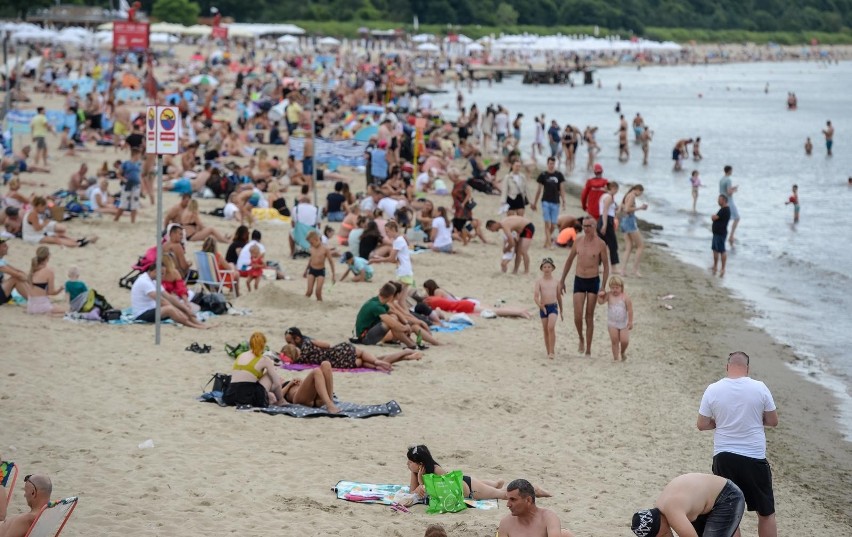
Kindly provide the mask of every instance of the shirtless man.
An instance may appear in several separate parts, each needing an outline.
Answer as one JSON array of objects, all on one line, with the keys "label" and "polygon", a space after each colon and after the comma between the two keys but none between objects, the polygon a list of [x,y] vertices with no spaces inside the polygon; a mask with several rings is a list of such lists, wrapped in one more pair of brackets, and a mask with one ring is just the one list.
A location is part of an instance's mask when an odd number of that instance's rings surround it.
[{"label": "shirtless man", "polygon": [[86,192],[88,185],[87,177],[88,167],[86,163],[82,163],[78,171],[72,174],[69,180],[67,191],[82,197]]},{"label": "shirtless man", "polygon": [[[30,286],[27,273],[8,264],[4,258],[8,253],[9,247],[7,238],[0,237],[0,306],[4,305],[11,299],[12,291],[17,290],[19,294],[25,298],[29,297],[29,292]],[[0,500],[0,504],[5,503]]]},{"label": "shirtless man", "polygon": [[681,537],[701,537],[705,535],[716,537],[731,537],[737,532],[745,507],[743,492],[732,481],[714,475],[691,473],[678,476],[667,484],[656,501],[656,507],[639,511],[633,515],[631,528],[637,537],[662,537],[671,534],[672,529]]},{"label": "shirtless man", "polygon": [[643,165],[648,165],[648,158],[649,154],[650,142],[653,137],[653,133],[648,126],[642,126],[642,132],[639,137],[639,141],[641,148],[643,152]]},{"label": "shirtless man", "polygon": [[619,141],[619,153],[618,160],[621,162],[625,162],[629,160],[628,134],[626,126],[622,126],[617,133]]},{"label": "shirtless man", "polygon": [[164,222],[163,227],[167,229],[170,224],[180,224],[182,215],[184,211],[187,207],[191,199],[191,194],[182,194],[179,203],[168,210],[164,218]]},{"label": "shirtless man", "polygon": [[[528,275],[529,269],[530,261],[528,252],[535,232],[535,227],[529,219],[521,216],[513,215],[505,218],[499,222],[491,220],[486,222],[486,229],[493,232],[503,231],[506,236],[510,248],[513,248],[515,255],[515,260],[513,274],[517,274],[519,269],[521,258],[523,258],[524,266],[524,273]],[[513,232],[517,233],[517,242],[513,236]]]},{"label": "shirtless man", "polygon": [[[573,290],[573,298],[574,320],[579,338],[578,352],[585,352],[585,356],[591,356],[591,347],[594,328],[594,312],[599,294],[604,295],[609,273],[609,255],[606,243],[598,236],[595,230],[595,220],[587,216],[583,221],[583,237],[575,241],[564,267],[560,282],[560,292],[565,293],[565,281],[575,258],[577,258],[577,265]],[[584,340],[583,329],[584,311],[586,324],[586,334]],[[603,264],[603,277],[599,276],[599,267]]]},{"label": "shirtless man", "polygon": [[30,510],[26,513],[7,518],[7,503],[4,498],[0,503],[0,537],[24,537],[41,509],[49,503],[52,490],[52,484],[49,478],[44,475],[37,474],[25,477],[24,488],[24,496]]},{"label": "shirtless man", "polygon": [[633,120],[632,124],[634,132],[634,143],[639,144],[641,140],[641,136],[645,130],[644,120],[638,112]]},{"label": "shirtless man", "polygon": [[183,227],[179,224],[171,224],[168,233],[168,240],[163,246],[163,256],[171,254],[175,261],[175,264],[181,275],[181,277],[186,278],[192,263],[186,258],[184,245],[182,244],[183,234]]},{"label": "shirtless man", "polygon": [[830,121],[826,121],[826,128],[821,131],[825,137],[825,142],[828,156],[832,156],[832,150],[834,129]]},{"label": "shirtless man", "polygon": [[561,524],[557,514],[548,509],[538,507],[535,502],[536,496],[534,488],[530,482],[524,479],[515,479],[507,485],[507,497],[506,504],[511,513],[501,519],[497,532],[497,537],[574,537],[569,530],[561,528]]}]

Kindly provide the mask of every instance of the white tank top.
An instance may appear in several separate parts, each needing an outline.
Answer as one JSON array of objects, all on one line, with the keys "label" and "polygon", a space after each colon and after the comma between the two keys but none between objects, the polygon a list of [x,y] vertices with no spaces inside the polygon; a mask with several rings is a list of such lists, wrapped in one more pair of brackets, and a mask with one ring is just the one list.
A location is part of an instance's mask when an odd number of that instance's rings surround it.
[{"label": "white tank top", "polygon": [[599,211],[601,215],[605,214],[610,217],[615,217],[617,205],[614,200],[614,196],[610,196],[611,200],[610,204],[606,210],[604,208],[604,202],[607,195],[610,195],[607,193],[602,196],[599,201]]}]

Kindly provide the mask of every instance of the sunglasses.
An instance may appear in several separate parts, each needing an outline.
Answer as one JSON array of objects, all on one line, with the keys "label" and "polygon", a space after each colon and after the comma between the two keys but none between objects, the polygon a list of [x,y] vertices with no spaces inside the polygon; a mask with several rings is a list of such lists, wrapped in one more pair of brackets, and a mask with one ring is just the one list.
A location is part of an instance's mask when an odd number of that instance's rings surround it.
[{"label": "sunglasses", "polygon": [[37,487],[33,481],[31,481],[32,474],[31,474],[24,476],[24,481],[25,483],[29,483],[32,485],[34,490],[34,494],[38,494],[38,490]]}]

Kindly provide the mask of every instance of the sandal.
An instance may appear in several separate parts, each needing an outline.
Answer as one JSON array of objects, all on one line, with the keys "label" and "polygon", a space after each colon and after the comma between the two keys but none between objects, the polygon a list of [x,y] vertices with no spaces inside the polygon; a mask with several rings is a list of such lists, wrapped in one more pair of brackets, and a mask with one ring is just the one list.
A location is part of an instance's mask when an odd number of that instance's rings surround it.
[{"label": "sandal", "polygon": [[201,354],[209,353],[213,347],[206,345],[200,346],[196,341],[189,346],[184,349],[187,351],[193,352]]}]

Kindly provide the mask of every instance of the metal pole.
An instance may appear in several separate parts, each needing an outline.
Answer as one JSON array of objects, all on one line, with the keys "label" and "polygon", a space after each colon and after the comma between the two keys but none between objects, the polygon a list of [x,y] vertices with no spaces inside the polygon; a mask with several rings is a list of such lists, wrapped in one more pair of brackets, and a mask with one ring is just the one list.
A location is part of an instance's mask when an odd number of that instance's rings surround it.
[{"label": "metal pole", "polygon": [[318,199],[317,176],[317,165],[318,165],[316,157],[317,151],[316,147],[315,124],[315,111],[314,90],[312,81],[309,81],[310,116],[310,120],[312,148],[312,152],[311,156],[312,162],[312,179],[314,203],[315,207],[319,208]]},{"label": "metal pole", "polygon": [[10,75],[8,61],[8,53],[9,31],[4,32],[3,47],[3,57],[5,73],[5,91],[4,104],[2,112],[0,115],[0,120],[4,119],[10,107],[11,102],[10,87]]},{"label": "metal pole", "polygon": [[155,344],[159,345],[161,340],[160,333],[161,324],[162,276],[162,269],[163,247],[162,239],[163,231],[162,174],[162,155],[157,154],[157,236],[156,234],[157,246],[156,273],[157,273],[156,284],[156,300],[155,323]]}]

